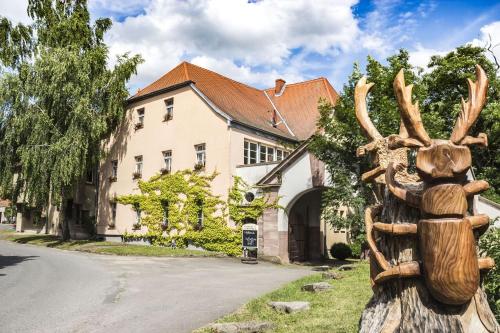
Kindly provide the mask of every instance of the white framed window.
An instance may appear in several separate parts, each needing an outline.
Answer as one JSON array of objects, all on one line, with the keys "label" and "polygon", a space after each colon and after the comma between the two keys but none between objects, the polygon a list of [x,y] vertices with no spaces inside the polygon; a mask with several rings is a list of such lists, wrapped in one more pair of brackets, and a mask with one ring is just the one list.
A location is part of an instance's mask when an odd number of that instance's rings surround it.
[{"label": "white framed window", "polygon": [[258,159],[257,153],[258,151],[258,145],[257,143],[245,140],[244,143],[244,164],[253,164],[257,163]]},{"label": "white framed window", "polygon": [[111,163],[111,178],[117,179],[118,164],[118,160],[112,160]]},{"label": "white framed window", "polygon": [[162,151],[163,157],[163,169],[167,172],[171,172],[172,166],[172,150]]},{"label": "white framed window", "polygon": [[273,147],[269,147],[268,145],[267,150],[267,157],[266,162],[271,162],[275,161],[275,149]]},{"label": "white framed window", "polygon": [[279,149],[276,149],[276,160],[279,161],[283,160],[283,150]]},{"label": "white framed window", "polygon": [[244,164],[249,164],[271,162],[280,161],[287,157],[290,154],[286,150],[259,143],[246,140],[244,142]]},{"label": "white framed window", "polygon": [[141,108],[137,110],[137,121],[138,119],[137,125],[139,125],[143,126],[144,125],[145,109],[143,108]]},{"label": "white framed window", "polygon": [[142,175],[143,165],[143,156],[141,155],[139,156],[135,156],[135,173]]},{"label": "white framed window", "polygon": [[139,225],[140,225],[141,221],[141,211],[138,207],[135,211],[136,213],[136,224]]},{"label": "white framed window", "polygon": [[203,143],[201,144],[195,145],[196,157],[196,164],[198,165],[205,166],[206,162],[206,147],[205,143]]},{"label": "white framed window", "polygon": [[267,161],[267,147],[264,145],[260,144],[259,147],[259,162],[262,163]]},{"label": "white framed window", "polygon": [[174,103],[174,98],[169,98],[164,101],[165,103],[165,110],[164,121],[167,121],[173,119]]}]

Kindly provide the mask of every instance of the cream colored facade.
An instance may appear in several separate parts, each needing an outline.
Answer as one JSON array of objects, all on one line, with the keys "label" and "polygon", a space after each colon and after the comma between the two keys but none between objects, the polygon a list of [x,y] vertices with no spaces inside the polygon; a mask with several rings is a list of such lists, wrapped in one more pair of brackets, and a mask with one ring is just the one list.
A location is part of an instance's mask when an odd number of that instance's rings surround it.
[{"label": "cream colored facade", "polygon": [[[136,214],[131,207],[116,203],[116,216],[113,222],[112,199],[117,196],[138,193],[138,180],[132,179],[136,166],[135,157],[142,156],[142,179],[146,180],[158,173],[164,166],[163,151],[171,151],[171,172],[187,169],[193,169],[197,161],[195,145],[205,144],[206,160],[205,173],[217,172],[218,174],[212,184],[213,193],[226,199],[237,166],[244,163],[244,141],[248,140],[282,148],[283,139],[241,126],[236,126],[190,85],[130,104],[127,109],[126,116],[116,133],[106,144],[106,157],[100,167],[99,192],[99,206],[97,234],[109,236],[118,236],[131,231],[136,220]],[[164,122],[166,107],[165,101],[173,97],[173,118]],[[139,112],[144,109],[143,127],[135,130],[135,124],[139,123]],[[117,170],[116,181],[111,181],[112,172],[112,161],[117,161]]]}]

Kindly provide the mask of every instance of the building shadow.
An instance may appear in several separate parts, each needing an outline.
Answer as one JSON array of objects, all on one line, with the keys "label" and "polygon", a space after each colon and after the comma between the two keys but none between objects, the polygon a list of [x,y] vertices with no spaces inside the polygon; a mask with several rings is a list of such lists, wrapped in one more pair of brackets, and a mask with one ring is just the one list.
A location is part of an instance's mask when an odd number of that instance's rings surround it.
[{"label": "building shadow", "polygon": [[0,255],[0,277],[7,275],[2,273],[2,269],[3,269],[10,266],[14,266],[19,264],[25,261],[34,260],[34,258],[38,258],[38,256],[6,256]]}]

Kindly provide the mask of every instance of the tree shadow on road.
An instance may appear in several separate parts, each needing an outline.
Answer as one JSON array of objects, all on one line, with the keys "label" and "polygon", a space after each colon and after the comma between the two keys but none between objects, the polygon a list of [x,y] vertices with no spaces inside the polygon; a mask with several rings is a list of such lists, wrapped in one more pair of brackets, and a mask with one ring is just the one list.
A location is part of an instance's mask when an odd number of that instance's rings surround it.
[{"label": "tree shadow on road", "polygon": [[1,270],[6,267],[10,266],[14,266],[25,261],[32,260],[35,258],[38,258],[38,256],[6,256],[0,255],[0,277],[5,275],[7,274],[3,274]]}]

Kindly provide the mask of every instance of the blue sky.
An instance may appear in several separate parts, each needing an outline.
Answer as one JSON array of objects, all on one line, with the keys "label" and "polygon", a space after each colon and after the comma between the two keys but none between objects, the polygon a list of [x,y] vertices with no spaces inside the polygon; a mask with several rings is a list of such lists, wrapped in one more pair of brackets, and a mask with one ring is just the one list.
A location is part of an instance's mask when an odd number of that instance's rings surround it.
[{"label": "blue sky", "polygon": [[[112,65],[116,55],[127,52],[140,54],[146,60],[130,83],[131,92],[150,83],[182,61],[186,60],[256,87],[268,87],[273,85],[276,78],[281,77],[290,83],[322,76],[327,77],[337,90],[341,89],[351,71],[353,62],[358,61],[363,67],[368,54],[381,61],[401,48],[409,50],[413,65],[425,66],[432,54],[444,54],[465,43],[484,45],[491,36],[494,45],[500,42],[500,1],[466,1],[338,0],[263,0],[259,1],[231,0],[89,0],[89,7],[93,17],[107,16],[113,18],[114,24],[106,39],[111,51],[110,64]],[[27,21],[25,12],[26,0],[2,2],[0,13],[14,20]],[[500,59],[500,45],[494,50]]]}]

